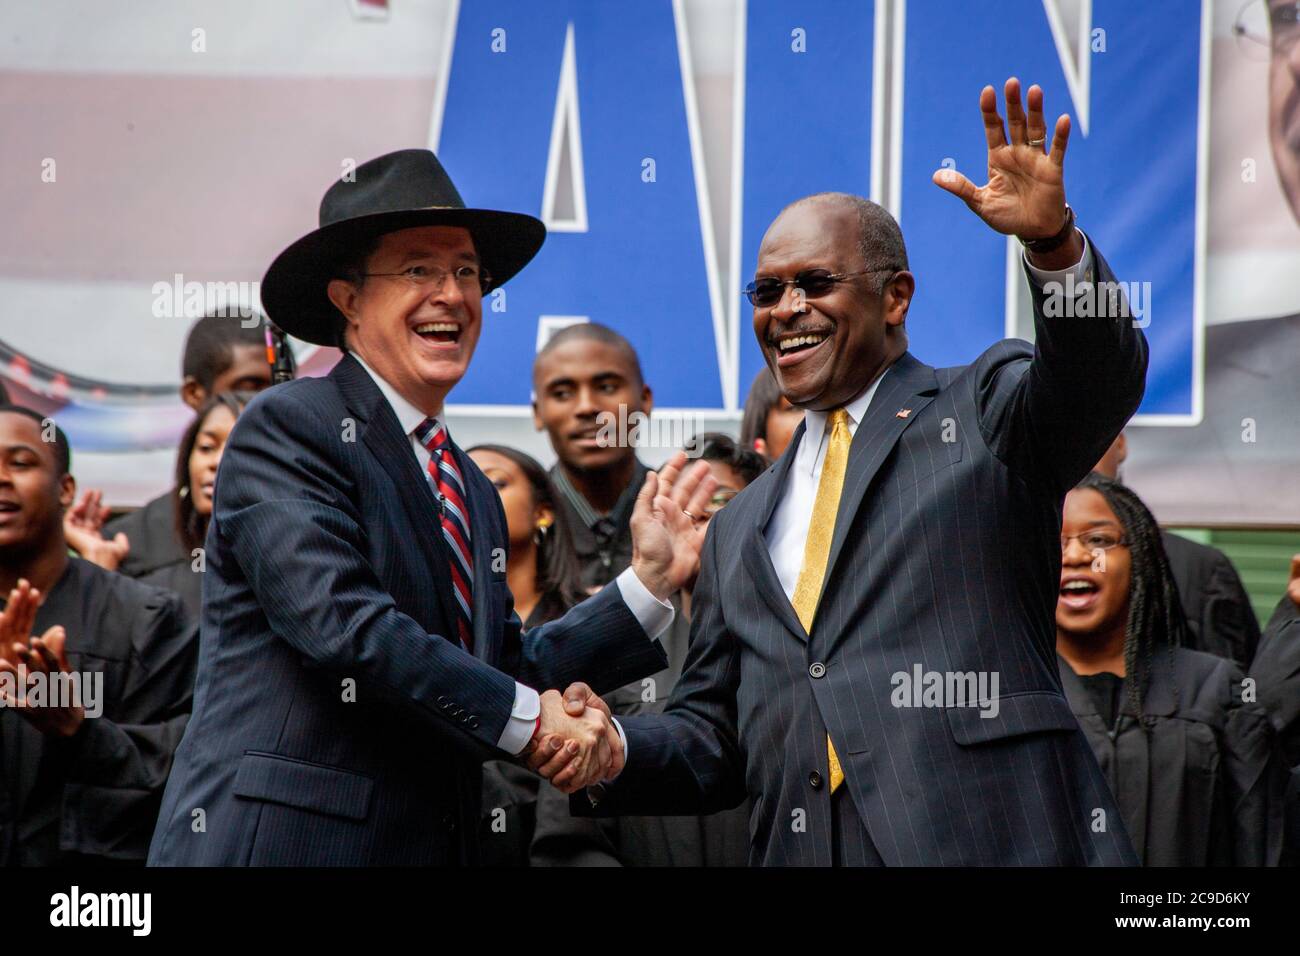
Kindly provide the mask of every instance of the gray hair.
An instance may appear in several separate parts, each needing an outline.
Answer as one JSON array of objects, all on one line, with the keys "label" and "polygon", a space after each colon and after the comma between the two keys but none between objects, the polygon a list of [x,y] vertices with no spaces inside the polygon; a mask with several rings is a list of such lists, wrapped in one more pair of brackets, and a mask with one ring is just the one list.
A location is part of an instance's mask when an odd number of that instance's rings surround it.
[{"label": "gray hair", "polygon": [[846,207],[856,213],[858,221],[858,249],[864,268],[882,271],[873,291],[880,294],[891,273],[909,270],[907,253],[901,230],[896,220],[884,207],[863,197],[843,192],[822,192],[796,200],[785,207],[782,212],[804,203],[815,203]]}]

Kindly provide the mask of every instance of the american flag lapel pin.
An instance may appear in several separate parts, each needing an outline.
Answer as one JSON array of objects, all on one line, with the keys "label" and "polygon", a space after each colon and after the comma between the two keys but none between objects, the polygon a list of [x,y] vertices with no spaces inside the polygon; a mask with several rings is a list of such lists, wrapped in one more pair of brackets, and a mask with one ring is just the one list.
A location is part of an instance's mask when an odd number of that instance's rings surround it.
[{"label": "american flag lapel pin", "polygon": [[906,419],[910,414],[912,410],[909,408],[902,408],[896,413],[896,417],[902,419]]}]

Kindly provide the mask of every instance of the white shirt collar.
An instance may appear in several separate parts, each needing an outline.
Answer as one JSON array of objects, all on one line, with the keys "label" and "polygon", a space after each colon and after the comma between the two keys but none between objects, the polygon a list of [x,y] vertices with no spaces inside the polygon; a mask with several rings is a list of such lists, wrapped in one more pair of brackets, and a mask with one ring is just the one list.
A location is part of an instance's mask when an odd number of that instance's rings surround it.
[{"label": "white shirt collar", "polygon": [[[844,406],[849,418],[850,434],[854,433],[865,414],[878,387],[893,366],[891,365],[869,386],[858,396]],[[805,414],[805,433],[803,441],[812,449],[816,450],[820,447],[829,413],[825,411],[807,410]]]},{"label": "white shirt collar", "polygon": [[[423,423],[428,416],[409,402],[386,381],[381,377],[355,352],[349,352],[352,356],[373,380],[390,405],[404,433],[410,435]],[[440,411],[437,415],[431,416],[437,421],[442,421],[442,416]]]}]

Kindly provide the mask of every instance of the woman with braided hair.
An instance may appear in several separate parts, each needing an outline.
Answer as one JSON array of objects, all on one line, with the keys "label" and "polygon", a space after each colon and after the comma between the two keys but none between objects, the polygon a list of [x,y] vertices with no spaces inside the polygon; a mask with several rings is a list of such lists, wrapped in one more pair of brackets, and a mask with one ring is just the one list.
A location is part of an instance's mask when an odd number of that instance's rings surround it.
[{"label": "woman with braided hair", "polygon": [[1094,472],[1067,495],[1063,509],[1061,585],[1056,614],[1058,663],[1065,692],[1116,798],[1124,825],[1145,866],[1276,865],[1280,848],[1279,774],[1273,758],[1270,724],[1238,667],[1231,661],[1180,646],[1187,627],[1156,522],[1141,500],[1127,487]]}]

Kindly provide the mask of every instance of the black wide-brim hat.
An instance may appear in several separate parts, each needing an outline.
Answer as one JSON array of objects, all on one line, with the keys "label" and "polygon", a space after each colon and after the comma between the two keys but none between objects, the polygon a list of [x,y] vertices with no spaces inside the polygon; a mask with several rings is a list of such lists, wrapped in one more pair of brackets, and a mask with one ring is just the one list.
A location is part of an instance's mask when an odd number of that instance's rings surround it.
[{"label": "black wide-brim hat", "polygon": [[337,346],[345,320],[327,296],[328,281],[342,277],[341,267],[379,236],[402,229],[439,225],[464,227],[471,233],[481,263],[491,279],[484,292],[500,286],[523,268],[541,248],[547,231],[541,221],[526,214],[466,207],[456,187],[433,152],[423,149],[408,149],[386,154],[356,167],[354,179],[342,178],[329,187],[320,204],[319,228],[295,242],[278,255],[262,279],[261,296],[266,313],[275,324],[290,335],[318,345]]}]

